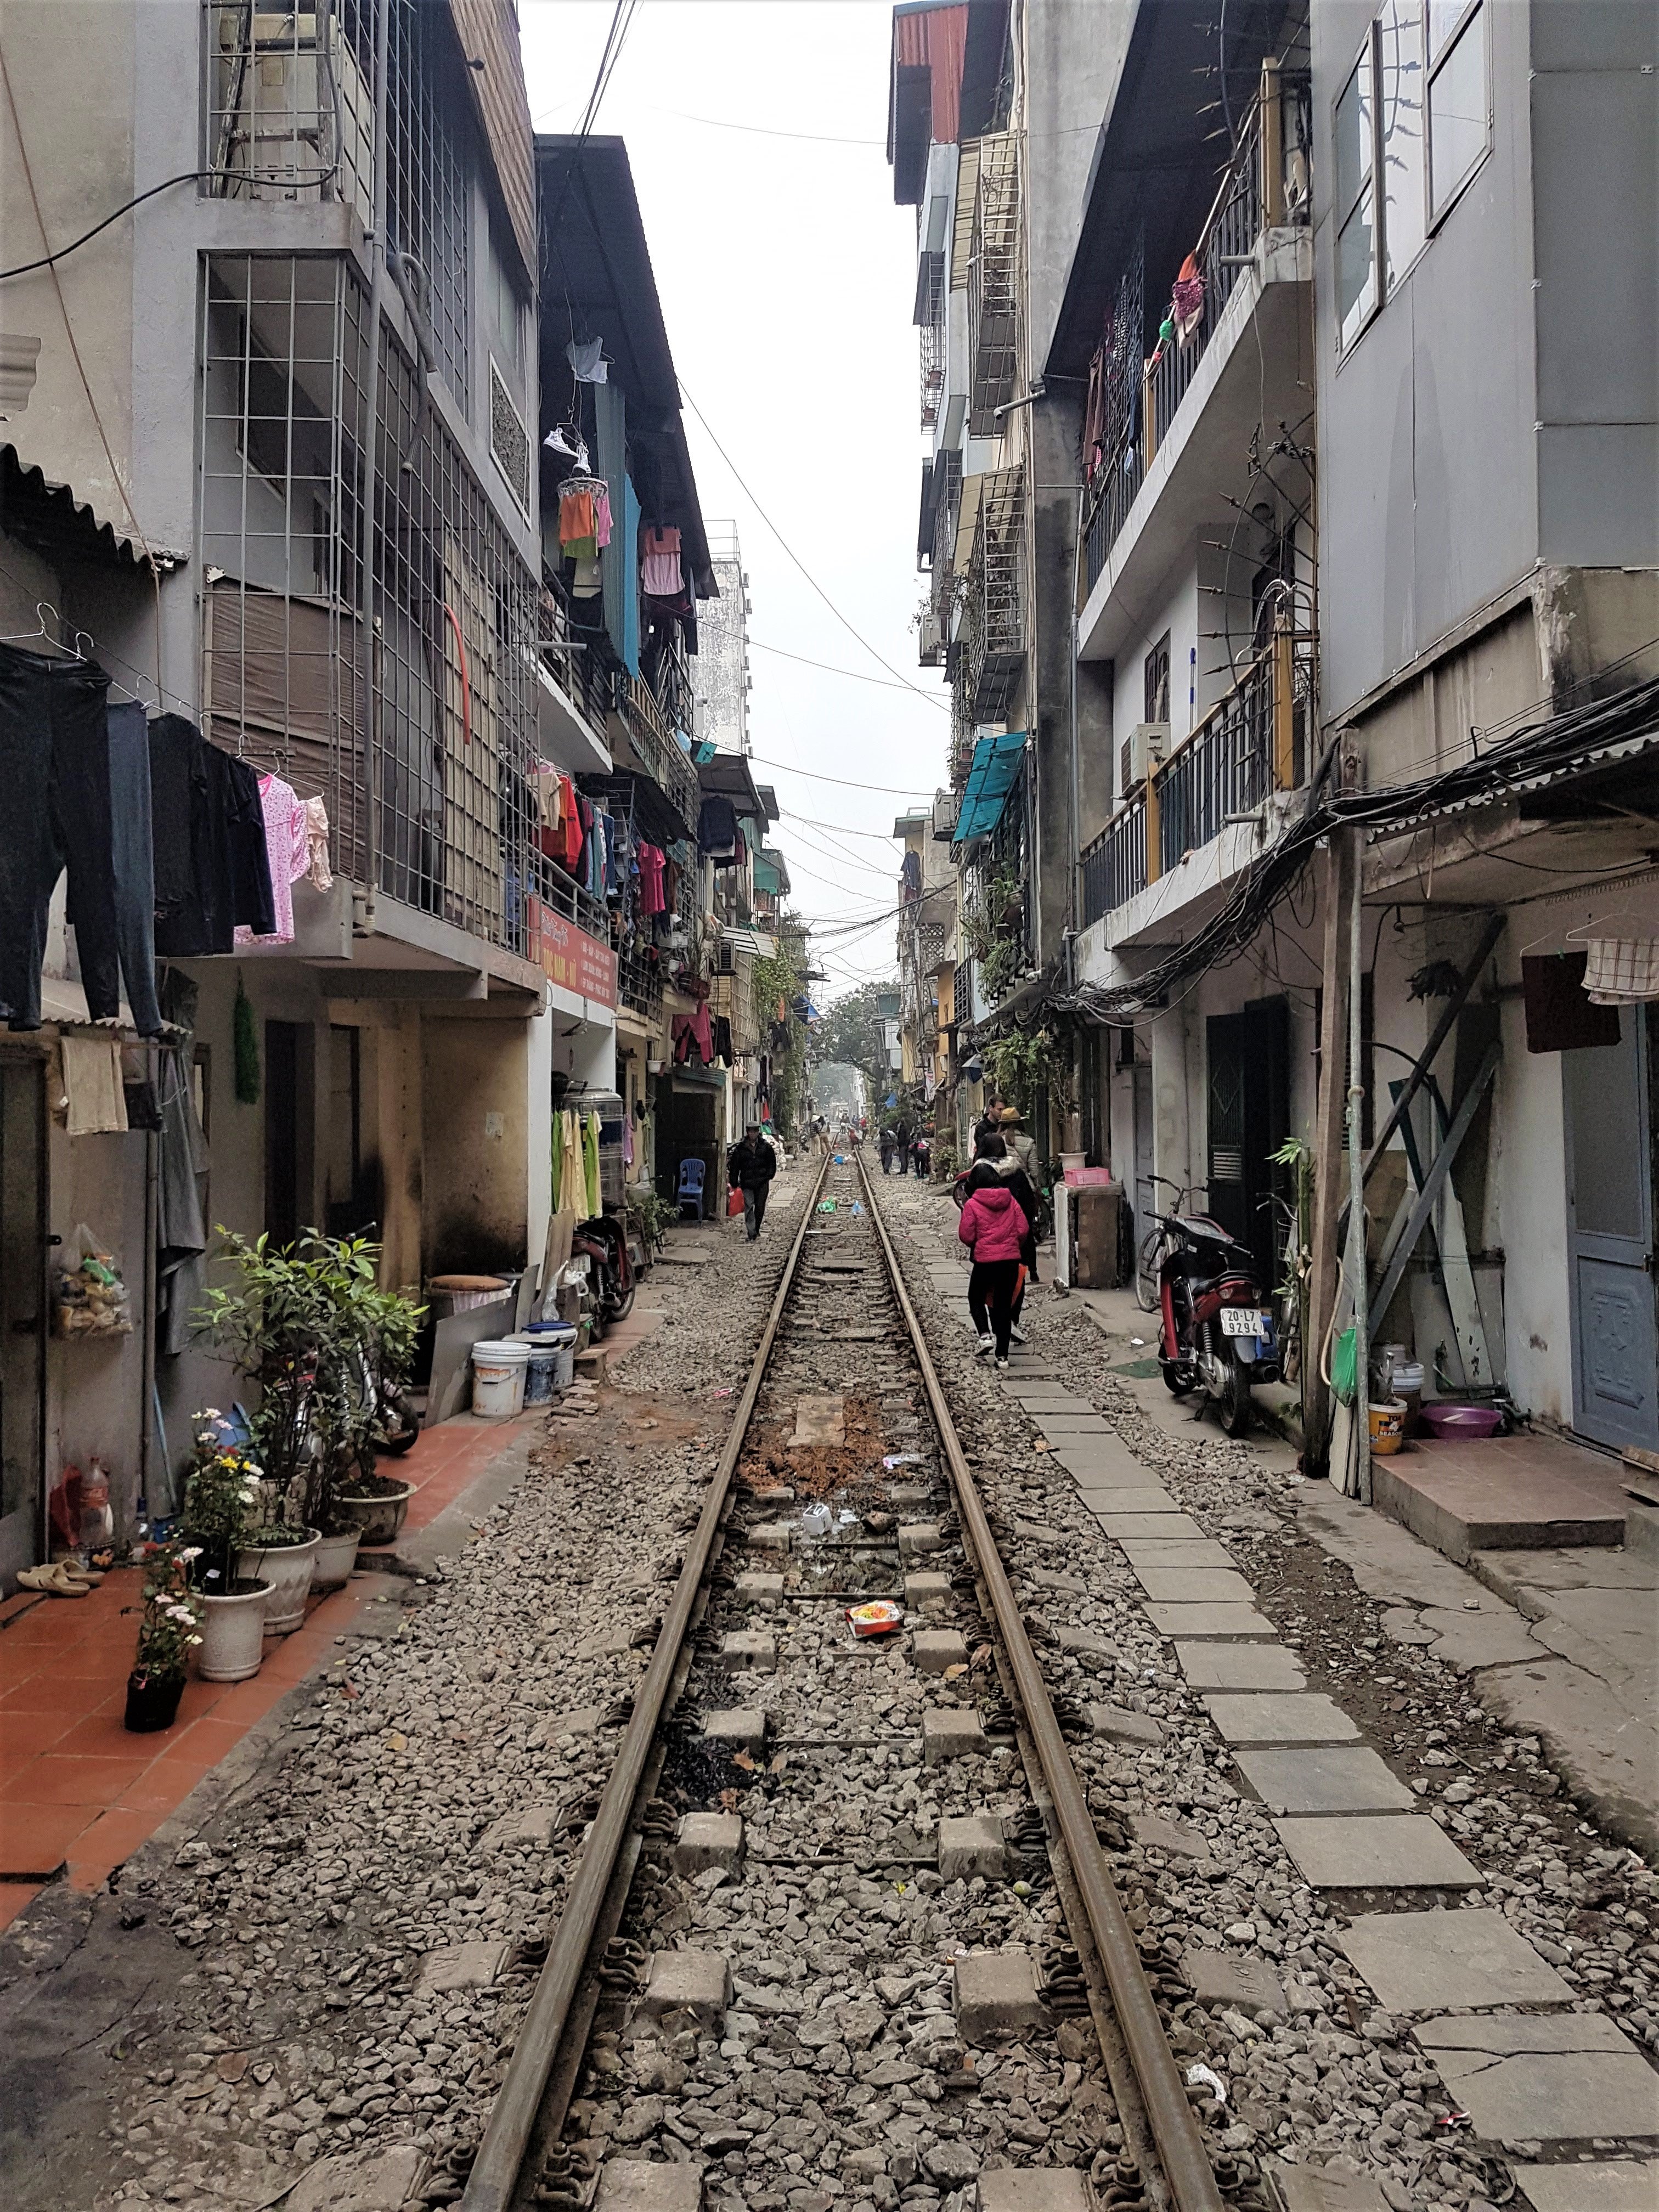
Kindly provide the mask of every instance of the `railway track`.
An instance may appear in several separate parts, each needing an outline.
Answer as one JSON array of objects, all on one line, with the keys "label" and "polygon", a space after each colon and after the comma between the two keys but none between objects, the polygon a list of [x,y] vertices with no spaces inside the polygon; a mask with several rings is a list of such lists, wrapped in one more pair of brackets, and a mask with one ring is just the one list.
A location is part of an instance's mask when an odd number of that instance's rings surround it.
[{"label": "railway track", "polygon": [[[1167,2039],[1154,1981],[1117,1893],[1069,1742],[1087,1723],[1048,1689],[1002,1557],[1018,1544],[988,1513],[956,1429],[861,1158],[820,1168],[610,1775],[574,1814],[592,1823],[481,2142],[458,2153],[428,2196],[477,2212],[596,2203],[601,2212],[684,2212],[749,2201],[775,2176],[778,2205],[830,2174],[846,2203],[1019,2212],[1250,2212],[1265,2203],[1255,2167],[1214,2148]],[[846,1608],[884,1598],[904,1605],[906,1626],[887,1639],[855,1639]],[[831,1942],[811,1942],[792,1900],[842,1898]],[[826,2163],[815,2110],[863,2138]],[[662,2088],[684,2098],[651,2155]]]}]

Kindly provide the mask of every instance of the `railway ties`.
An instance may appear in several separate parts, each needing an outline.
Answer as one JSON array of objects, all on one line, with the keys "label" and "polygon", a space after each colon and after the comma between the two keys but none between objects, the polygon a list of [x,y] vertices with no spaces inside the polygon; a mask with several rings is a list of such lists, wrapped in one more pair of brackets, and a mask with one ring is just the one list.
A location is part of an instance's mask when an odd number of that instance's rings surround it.
[{"label": "railway ties", "polygon": [[[1255,2169],[1209,2148],[1112,1881],[1066,1739],[1084,1718],[1050,1698],[1016,1604],[988,1520],[858,1156],[822,1166],[665,1618],[480,2146],[462,2148],[428,2195],[479,2212],[541,2203],[636,2212],[1211,2212],[1261,2203]],[[903,1609],[896,1633],[855,1636],[848,1609],[883,1601]]]}]

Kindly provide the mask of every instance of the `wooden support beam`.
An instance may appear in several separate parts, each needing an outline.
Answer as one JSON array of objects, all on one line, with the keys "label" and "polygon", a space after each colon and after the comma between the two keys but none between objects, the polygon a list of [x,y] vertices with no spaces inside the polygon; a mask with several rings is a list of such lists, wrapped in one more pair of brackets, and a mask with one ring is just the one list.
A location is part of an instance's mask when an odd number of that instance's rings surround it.
[{"label": "wooden support beam", "polygon": [[1325,1334],[1334,1310],[1339,1273],[1339,1219],[1345,1195],[1342,1133],[1346,1103],[1345,1076],[1347,1053],[1346,976],[1351,903],[1357,896],[1357,831],[1333,830],[1322,855],[1320,894],[1323,914],[1319,1085],[1315,1138],[1315,1192],[1307,1337],[1303,1346],[1301,1381],[1306,1469],[1322,1474],[1328,1462],[1331,1420],[1330,1394],[1320,1371]]},{"label": "wooden support beam", "polygon": [[1489,1046],[1431,1166],[1427,1177],[1397,1239],[1380,1257],[1380,1282],[1370,1305],[1380,1315],[1392,1297],[1413,1249],[1427,1223],[1486,1091],[1495,1074],[1500,1054],[1496,1041]]}]

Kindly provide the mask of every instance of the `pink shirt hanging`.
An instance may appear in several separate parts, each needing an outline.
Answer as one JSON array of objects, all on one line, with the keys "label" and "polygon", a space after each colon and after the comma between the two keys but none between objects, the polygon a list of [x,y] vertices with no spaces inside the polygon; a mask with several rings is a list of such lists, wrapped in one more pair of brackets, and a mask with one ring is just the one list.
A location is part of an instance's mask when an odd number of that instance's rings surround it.
[{"label": "pink shirt hanging", "polygon": [[273,774],[260,778],[261,798],[276,927],[274,934],[257,937],[244,925],[234,931],[235,944],[292,944],[295,936],[292,885],[311,866],[310,828],[305,806],[289,784]]},{"label": "pink shirt hanging", "polygon": [[668,599],[675,598],[682,592],[681,538],[678,527],[652,527],[646,531],[642,583],[647,596]]}]

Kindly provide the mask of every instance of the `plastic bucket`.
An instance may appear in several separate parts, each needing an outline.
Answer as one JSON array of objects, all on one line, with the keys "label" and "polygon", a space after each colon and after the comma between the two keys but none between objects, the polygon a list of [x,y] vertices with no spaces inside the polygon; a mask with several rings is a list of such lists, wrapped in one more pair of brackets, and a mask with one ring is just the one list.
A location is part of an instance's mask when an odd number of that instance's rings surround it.
[{"label": "plastic bucket", "polygon": [[[532,1369],[539,1367],[544,1359],[548,1362],[548,1382],[545,1398],[561,1394],[572,1387],[578,1332],[574,1324],[556,1321],[545,1321],[529,1323],[526,1333],[532,1344]],[[544,1402],[532,1386],[526,1388],[526,1403]]]},{"label": "plastic bucket", "polygon": [[1406,1408],[1402,1401],[1395,1400],[1370,1406],[1369,1413],[1371,1451],[1378,1456],[1392,1455],[1400,1450],[1403,1443]]},{"label": "plastic bucket", "polygon": [[525,1399],[526,1373],[531,1348],[527,1340],[483,1340],[473,1345],[471,1355],[473,1377],[472,1411],[475,1415],[493,1419],[509,1418],[521,1410]]},{"label": "plastic bucket", "polygon": [[523,1402],[526,1407],[549,1403],[555,1394],[555,1372],[559,1353],[556,1345],[538,1342],[532,1345],[526,1367]]}]

